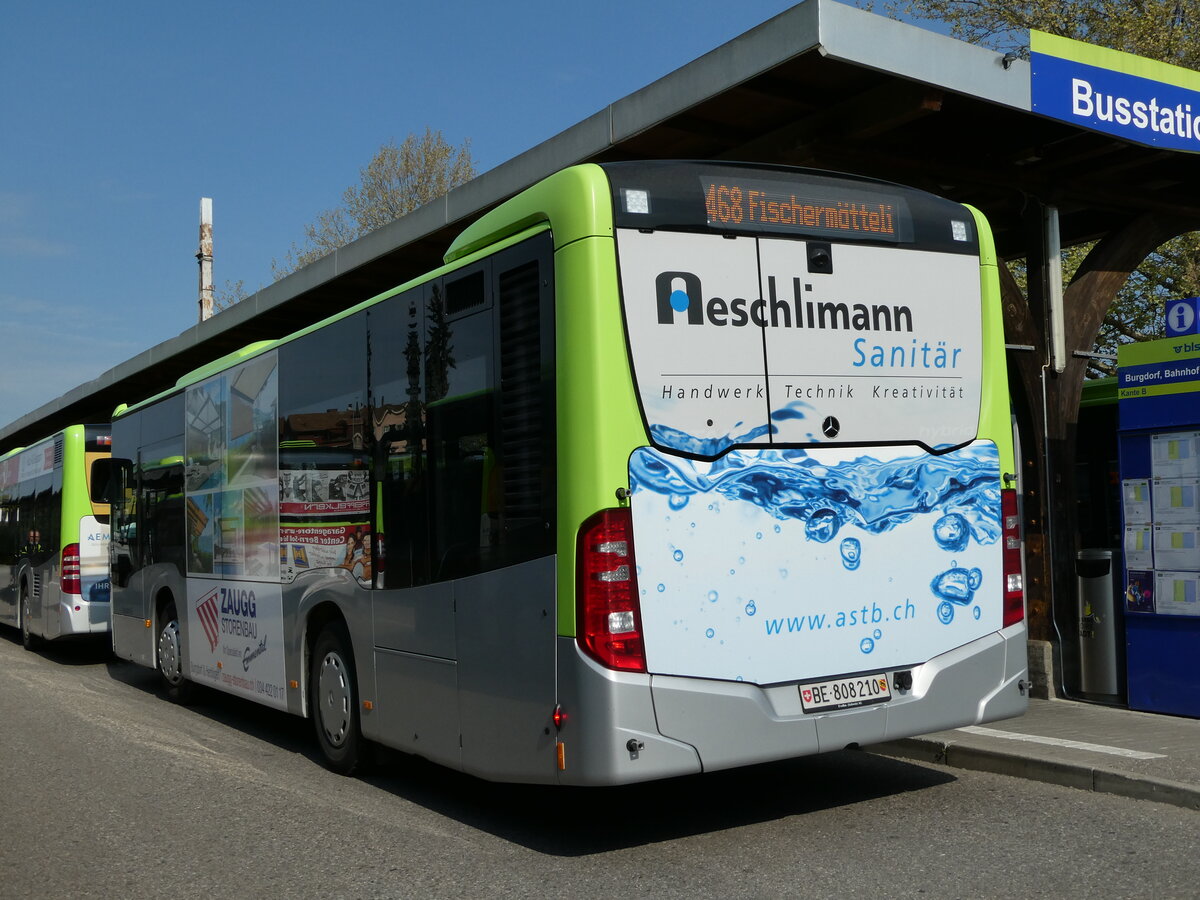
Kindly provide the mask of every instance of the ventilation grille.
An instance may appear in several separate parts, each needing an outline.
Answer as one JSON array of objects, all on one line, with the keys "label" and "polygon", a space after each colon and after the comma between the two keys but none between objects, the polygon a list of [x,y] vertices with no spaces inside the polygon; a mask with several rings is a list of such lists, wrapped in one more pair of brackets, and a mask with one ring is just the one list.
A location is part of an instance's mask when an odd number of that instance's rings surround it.
[{"label": "ventilation grille", "polygon": [[509,528],[523,521],[538,520],[542,517],[542,483],[544,430],[541,377],[538,264],[531,262],[499,276],[500,328],[500,406],[505,510]]},{"label": "ventilation grille", "polygon": [[484,272],[480,270],[453,281],[447,280],[445,285],[446,299],[446,310],[448,315],[454,315],[484,306],[486,296],[484,278]]}]

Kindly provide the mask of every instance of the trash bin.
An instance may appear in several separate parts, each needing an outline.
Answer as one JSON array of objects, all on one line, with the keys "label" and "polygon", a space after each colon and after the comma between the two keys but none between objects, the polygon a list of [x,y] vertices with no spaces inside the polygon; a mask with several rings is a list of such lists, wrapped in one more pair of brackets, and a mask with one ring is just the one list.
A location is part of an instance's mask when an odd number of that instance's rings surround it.
[{"label": "trash bin", "polygon": [[1113,590],[1112,551],[1101,549],[1081,549],[1076,556],[1080,658],[1081,666],[1081,688],[1085,693],[1119,695],[1117,657],[1116,614]]}]

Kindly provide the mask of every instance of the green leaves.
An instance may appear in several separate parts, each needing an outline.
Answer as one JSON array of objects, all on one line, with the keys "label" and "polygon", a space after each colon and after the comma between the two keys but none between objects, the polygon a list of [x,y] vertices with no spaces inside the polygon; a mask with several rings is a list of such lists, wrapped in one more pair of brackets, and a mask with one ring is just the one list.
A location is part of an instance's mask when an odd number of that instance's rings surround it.
[{"label": "green leaves", "polygon": [[[953,36],[1001,51],[1028,55],[1028,30],[1033,29],[1193,69],[1200,69],[1200,0],[972,0],[889,0],[883,7],[892,17],[945,22]],[[1131,275],[1106,314],[1095,345],[1095,352],[1115,355],[1119,344],[1156,339],[1165,335],[1165,302],[1182,297],[1200,295],[1200,232],[1176,236],[1149,255]],[[1063,282],[1068,285],[1093,244],[1085,244],[1063,250]],[[1100,359],[1089,362],[1088,377],[1116,374],[1116,363]],[[1021,288],[1025,288],[1024,259],[1008,263]],[[877,4],[872,0],[859,4],[873,9]]]},{"label": "green leaves", "polygon": [[[1200,0],[1029,0],[1020,3],[1007,0],[890,0],[882,5],[888,14],[898,18],[946,22],[952,36],[1005,52],[1028,53],[1028,30],[1033,29],[1190,68],[1200,68]],[[866,8],[875,8],[876,2],[866,2]]]}]

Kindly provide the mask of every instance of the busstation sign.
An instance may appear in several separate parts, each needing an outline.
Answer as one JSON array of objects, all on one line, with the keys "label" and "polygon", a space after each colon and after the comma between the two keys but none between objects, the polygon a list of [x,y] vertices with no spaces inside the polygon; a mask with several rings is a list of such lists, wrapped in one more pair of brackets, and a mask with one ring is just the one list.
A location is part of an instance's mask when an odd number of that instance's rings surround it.
[{"label": "busstation sign", "polygon": [[1032,111],[1087,129],[1107,133],[1137,144],[1200,153],[1200,72],[1036,31],[1030,30]]}]

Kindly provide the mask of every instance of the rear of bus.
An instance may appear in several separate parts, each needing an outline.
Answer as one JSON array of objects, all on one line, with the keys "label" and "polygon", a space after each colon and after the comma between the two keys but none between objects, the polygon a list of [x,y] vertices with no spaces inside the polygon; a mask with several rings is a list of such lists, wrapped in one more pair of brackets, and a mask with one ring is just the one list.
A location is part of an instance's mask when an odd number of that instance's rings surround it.
[{"label": "rear of bus", "polygon": [[81,425],[68,428],[63,431],[61,517],[57,609],[47,611],[47,637],[108,633],[110,624],[108,557],[109,537],[109,505],[92,499],[92,469],[95,461],[109,459],[111,448],[111,430],[109,425]]},{"label": "rear of bus", "polygon": [[[968,207],[892,184],[785,169],[666,163],[607,165],[624,344],[629,386],[613,382],[596,402],[596,442],[604,443],[604,420],[621,421],[623,397],[635,397],[642,434],[621,452],[629,485],[581,526],[576,541],[575,640],[559,643],[560,779],[565,782],[613,783],[705,771],[861,745],[1020,714],[1025,709],[1026,651],[1019,531],[996,261],[986,221]],[[561,454],[562,490],[585,472],[570,450]],[[570,297],[560,296],[560,328],[568,328]],[[571,279],[566,257],[555,263]]]},{"label": "rear of bus", "polygon": [[0,464],[0,536],[3,544],[0,566],[8,572],[0,589],[0,619],[21,628],[26,647],[39,640],[107,632],[109,628],[108,505],[91,500],[92,463],[110,456],[110,442],[108,425],[74,425],[32,446],[10,454]]},{"label": "rear of bus", "polygon": [[72,605],[71,613],[83,624],[83,613],[86,608],[88,633],[108,632],[110,628],[110,600],[111,596],[109,571],[110,505],[100,499],[104,485],[94,485],[92,479],[108,475],[107,462],[111,457],[111,425],[83,425],[83,445],[82,484],[72,492],[72,504],[77,513],[79,569],[77,584],[80,603],[78,608]]}]

